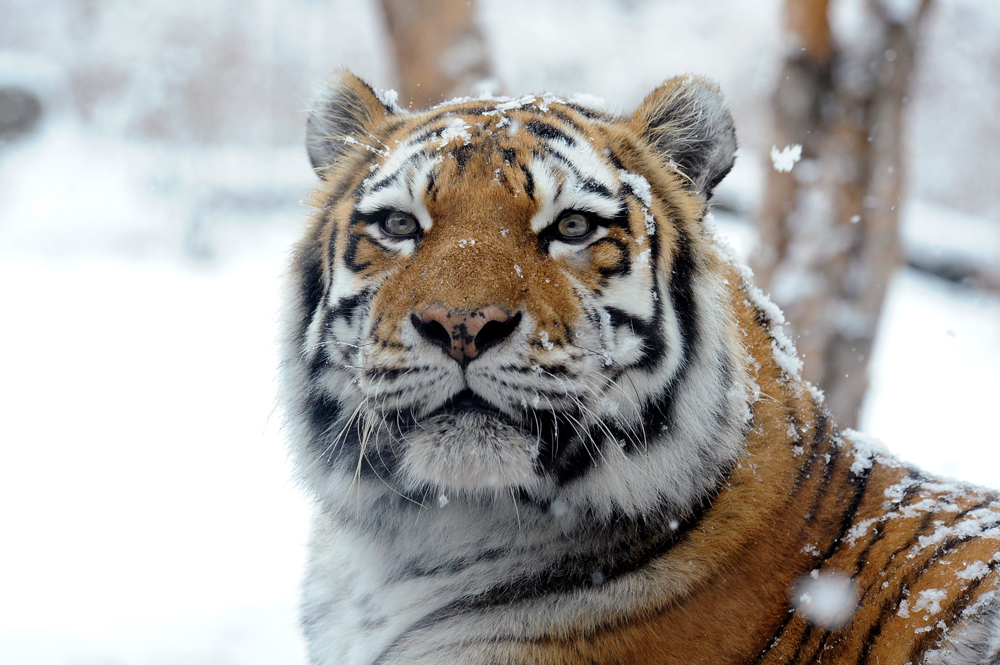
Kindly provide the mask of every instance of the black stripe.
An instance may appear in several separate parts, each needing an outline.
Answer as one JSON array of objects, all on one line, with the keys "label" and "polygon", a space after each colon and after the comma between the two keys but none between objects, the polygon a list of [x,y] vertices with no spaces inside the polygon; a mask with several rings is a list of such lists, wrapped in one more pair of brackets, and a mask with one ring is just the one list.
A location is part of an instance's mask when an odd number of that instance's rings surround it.
[{"label": "black stripe", "polygon": [[428,131],[421,135],[417,136],[417,132],[423,130],[444,118],[449,116],[448,112],[440,114],[436,114],[426,119],[422,122],[408,129],[407,134],[406,143],[419,143],[424,141],[430,136],[434,135],[435,131],[440,134],[441,129]]},{"label": "black stripe", "polygon": [[571,422],[567,422],[563,427],[577,434],[573,437],[567,437],[556,446],[541,445],[538,458],[540,472],[552,476],[560,486],[564,486],[578,479],[591,469],[601,457],[605,441],[605,434],[602,428],[594,425],[582,433],[570,428]]},{"label": "black stripe", "polygon": [[[374,480],[383,482],[401,496],[404,496],[401,490],[393,487],[390,483],[394,471],[398,466],[400,453],[398,446],[392,445],[395,441],[392,431],[393,423],[387,422],[371,431],[367,442],[362,441],[365,433],[359,421],[348,423],[337,422],[337,435],[343,430],[343,440],[338,446],[338,459],[332,461],[336,463],[343,459],[345,468],[352,471],[356,469],[361,479]],[[407,497],[419,504],[419,501],[411,494]]]},{"label": "black stripe", "polygon": [[361,273],[371,266],[371,262],[357,262],[357,256],[359,245],[364,242],[374,247],[383,252],[387,251],[369,236],[365,234],[357,233],[349,233],[347,244],[342,259],[344,265],[354,273]]},{"label": "black stripe", "polygon": [[797,616],[794,612],[788,611],[784,619],[775,631],[765,646],[752,661],[748,661],[746,665],[760,665],[764,659],[781,641],[784,637],[784,634],[792,620]]},{"label": "black stripe", "polygon": [[[593,586],[595,572],[602,573],[604,583],[637,571],[665,554],[699,523],[710,508],[718,490],[705,497],[674,531],[670,529],[668,515],[673,514],[674,506],[666,504],[650,512],[651,518],[635,518],[622,515],[610,519],[607,526],[592,525],[573,539],[582,542],[614,542],[614,546],[607,551],[588,556],[563,556],[545,569],[499,584],[484,592],[456,600],[413,623],[379,654],[373,663],[384,663],[409,635],[424,630],[461,615],[479,612],[498,606],[533,600],[552,595],[563,595]],[[604,530],[600,536],[595,532]]]},{"label": "black stripe", "polygon": [[[808,621],[806,627],[800,638],[799,642],[793,655],[787,662],[792,663],[798,662],[809,663],[814,663],[814,657],[818,650],[822,649],[826,640],[829,636],[831,631],[825,628],[821,629]],[[805,659],[799,660],[805,648],[817,633],[819,633],[819,639],[813,650]]]},{"label": "black stripe", "polygon": [[[373,382],[377,380],[393,380],[416,370],[418,368],[375,368],[369,367],[364,370],[365,377]],[[400,388],[399,390],[395,390],[379,391],[378,398],[383,400],[387,398],[397,396],[408,391]]]},{"label": "black stripe", "polygon": [[580,446],[591,446],[587,449],[595,453],[594,444],[587,437],[587,433],[578,431],[579,413],[554,412],[550,410],[534,409],[526,409],[523,426],[529,431],[525,438],[538,440],[539,451],[536,461],[539,473],[552,475],[560,485],[577,476],[578,469],[574,465],[576,459],[568,454]]},{"label": "black stripe", "polygon": [[[837,534],[820,559],[824,562],[829,560],[838,549],[844,537],[852,525],[865,495],[872,467],[870,467],[859,477],[850,476],[849,482],[854,488],[854,493],[848,506],[842,514]],[[819,447],[823,443],[830,443],[830,438],[822,435],[829,430],[829,419],[821,405],[812,403],[818,420],[815,426],[813,448]],[[789,616],[778,629],[769,643],[757,656],[755,663],[760,663],[774,647],[781,642],[794,614],[790,612]],[[820,489],[813,501],[812,516],[809,520],[814,521],[814,517],[819,507],[819,495],[824,493],[828,488],[835,461],[839,460],[839,454],[836,458],[832,457],[824,470],[824,477],[821,481]],[[807,627],[800,636],[793,658],[784,662],[794,662],[814,633],[811,624],[807,623]],[[836,447],[831,448],[836,452]],[[826,639],[825,635],[821,641]]]},{"label": "black stripe", "polygon": [[[577,181],[582,183],[591,179],[580,171],[576,164],[564,156],[547,145],[545,145],[533,154],[537,156],[543,154],[547,157],[559,163],[573,174]],[[616,198],[608,191],[608,198],[612,201],[616,201]],[[558,200],[558,194],[552,198]]]},{"label": "black stripe", "polygon": [[[950,614],[949,618],[953,620],[957,617],[961,617],[962,612],[973,602],[973,596],[989,575],[989,573],[974,581],[965,589],[963,595],[956,599],[955,603],[948,608]],[[937,629],[922,634],[911,650],[911,660],[914,656],[921,655],[930,647],[936,646],[943,630]],[[1000,561],[991,561],[988,565],[990,573],[995,573],[1000,566]],[[983,664],[988,665],[1000,663],[1000,653],[997,657]],[[986,644],[980,644],[979,647],[987,647],[992,636],[988,634]],[[986,613],[982,612],[975,617],[981,620]],[[995,599],[991,611],[996,612]],[[955,627],[954,622],[944,630]],[[978,652],[982,656],[987,656],[985,652]]]},{"label": "black stripe", "polygon": [[[669,427],[674,420],[675,394],[679,386],[683,384],[697,355],[700,342],[700,334],[698,328],[698,312],[693,290],[693,284],[696,268],[690,239],[682,226],[677,226],[677,240],[668,291],[670,295],[672,305],[677,317],[681,344],[681,355],[680,368],[657,399],[650,401],[643,411],[642,420],[646,424],[648,431],[657,432]],[[657,310],[653,325],[662,328],[662,306],[658,298],[656,302]],[[665,348],[665,340],[661,344],[661,357],[665,357],[670,350]]]},{"label": "black stripe", "polygon": [[624,168],[622,163],[620,159],[616,153],[609,147],[607,150],[608,151],[606,156],[616,170],[621,170]]},{"label": "black stripe", "polygon": [[331,321],[336,318],[344,318],[349,325],[353,325],[358,310],[362,305],[367,304],[373,294],[374,290],[371,286],[355,295],[342,298],[337,302],[336,306],[329,311],[328,320]]},{"label": "black stripe", "polygon": [[585,179],[581,184],[581,189],[584,191],[597,194],[614,201],[614,194],[605,186],[601,183],[593,179]]},{"label": "black stripe", "polygon": [[[325,294],[325,287],[323,273],[323,249],[317,232],[299,251],[295,257],[294,262],[298,269],[298,281],[300,304],[300,319],[298,329],[298,340],[304,339],[311,321]],[[331,253],[335,240],[331,236]]]},{"label": "black stripe", "polygon": [[528,168],[523,164],[518,164],[519,167],[525,177],[525,184],[524,191],[530,200],[534,201],[534,179],[532,174]]},{"label": "black stripe", "polygon": [[629,366],[638,368],[651,370],[663,357],[665,342],[662,326],[656,318],[648,321],[630,314],[618,308],[609,306],[603,309],[608,313],[613,327],[617,329],[626,327],[643,340],[643,347],[640,357]]},{"label": "black stripe", "polygon": [[436,169],[432,168],[429,173],[427,186],[425,191],[426,195],[430,196],[431,200],[435,202],[437,201],[437,197],[438,191],[436,175]]},{"label": "black stripe", "polygon": [[615,262],[609,266],[602,266],[598,268],[597,273],[602,277],[601,286],[605,286],[610,278],[629,275],[631,271],[631,264],[628,244],[623,240],[616,238],[608,237],[604,237],[591,244],[590,247],[595,248],[605,245],[609,245],[614,246],[617,250],[617,256]]},{"label": "black stripe", "polygon": [[382,133],[387,136],[395,133],[401,129],[405,125],[406,125],[409,119],[405,116],[403,116],[402,119],[394,121],[385,126]]},{"label": "black stripe", "polygon": [[[548,114],[557,118],[574,129],[576,131],[581,134],[585,134],[586,133],[584,129],[571,115],[560,109],[551,109]],[[576,110],[574,106],[568,104],[564,104],[565,108],[570,108]]]},{"label": "black stripe", "polygon": [[471,143],[466,145],[462,145],[452,149],[448,153],[456,160],[457,166],[457,172],[459,176],[464,172],[469,161],[477,149],[476,145]]},{"label": "black stripe", "polygon": [[[871,657],[871,649],[880,636],[886,621],[893,608],[897,608],[912,580],[909,575],[904,575],[897,594],[889,600],[884,600],[879,607],[877,621],[869,627],[864,639],[860,642],[864,645],[858,661],[858,665],[868,663]],[[929,512],[924,517],[911,539],[906,545],[897,549],[888,560],[893,561],[901,554],[912,547],[919,536],[926,532],[931,525],[934,514]],[[870,589],[866,589],[858,606],[866,598]],[[907,566],[907,562],[905,561],[901,566]],[[885,598],[889,598],[888,593]]]},{"label": "black stripe", "polygon": [[575,103],[567,103],[566,106],[589,120],[596,120],[601,121],[608,120],[606,116],[600,112]]},{"label": "black stripe", "polygon": [[554,126],[550,124],[537,119],[533,119],[524,124],[525,129],[537,137],[546,140],[561,140],[571,147],[575,145],[575,141],[569,136]]},{"label": "black stripe", "polygon": [[[848,482],[855,486],[855,493],[847,512],[843,514],[838,534],[821,558],[823,562],[828,561],[839,549],[847,532],[854,525],[857,512],[866,492],[867,484],[874,466],[867,468],[861,477],[854,476],[852,471],[848,477]],[[809,623],[809,627],[802,635],[794,655],[788,662],[797,662],[805,646],[818,628]],[[815,516],[822,502],[820,497],[828,488],[827,470],[825,470],[820,490],[814,501],[809,522],[815,522]],[[819,640],[816,649],[801,662],[811,662],[817,651],[823,647],[825,642],[831,634],[831,630],[823,629],[823,633]],[[827,429],[830,421],[820,405],[814,404],[814,408],[820,409],[823,423],[822,429]],[[838,447],[834,446],[831,461],[827,467],[828,471],[840,456]],[[852,581],[857,576],[853,574]],[[817,430],[821,429],[818,425]]]},{"label": "black stripe", "polygon": [[[507,547],[495,547],[478,552],[473,556],[450,559],[442,563],[428,567],[423,564],[422,557],[411,557],[409,561],[402,566],[399,571],[390,576],[386,580],[386,585],[394,584],[419,577],[451,576],[480,563],[499,560],[511,554],[511,549]],[[524,506],[525,511],[534,508],[530,505]]]},{"label": "black stripe", "polygon": [[334,467],[339,452],[334,444],[335,428],[342,411],[339,401],[335,398],[324,393],[319,393],[311,396],[303,406],[312,432],[309,442],[309,448],[315,460],[322,463],[326,469],[330,469]]},{"label": "black stripe", "polygon": [[326,310],[323,315],[323,343],[316,355],[312,358],[309,370],[311,379],[315,380],[317,374],[327,366],[339,364],[343,359],[343,353],[340,358],[336,356],[340,351],[334,340],[329,338],[336,318],[343,318],[349,326],[354,325],[357,311],[362,305],[367,305],[374,293],[374,289],[370,287],[357,294],[343,298],[332,308]]},{"label": "black stripe", "polygon": [[[808,456],[803,462],[800,467],[791,492],[794,496],[811,476],[813,472],[814,461],[816,462],[821,450],[814,436],[812,444],[808,446]],[[814,423],[814,433],[818,425]]]},{"label": "black stripe", "polygon": [[[823,474],[819,486],[813,494],[813,502],[808,511],[809,517],[806,522],[810,525],[815,523],[819,516],[820,509],[829,490],[837,462],[841,459],[839,447],[829,445],[824,447],[826,462],[823,468]],[[822,406],[814,405],[814,414],[813,449],[818,451],[821,445],[830,443],[830,422],[829,415]],[[824,561],[829,558],[829,553],[823,557]]]},{"label": "black stripe", "polygon": [[856,476],[851,473],[846,479],[848,484],[854,486],[854,492],[847,510],[843,513],[836,537],[822,556],[823,561],[829,560],[840,547],[847,533],[853,525],[855,518],[866,493],[868,484],[874,464],[863,471],[860,476]]},{"label": "black stripe", "polygon": [[[898,592],[892,598],[886,597],[879,607],[879,619],[869,630],[864,642],[865,646],[859,664],[868,663],[871,656],[870,651],[872,640],[876,640],[881,633],[885,623],[892,614],[892,610],[898,606],[905,596],[904,591],[912,587],[927,570],[924,565],[918,566],[908,559],[901,566],[906,566],[908,572],[903,575]],[[941,513],[929,511],[924,515],[920,525],[906,544],[895,551],[889,560],[894,560],[904,552],[914,547],[918,542],[920,537],[933,526],[935,530],[943,525],[932,524],[937,517],[940,522]],[[941,558],[968,541],[980,536],[982,529],[974,535],[958,538],[946,539],[941,542],[924,557],[928,561],[933,561]],[[958,524],[971,511],[986,507],[991,499],[988,499],[957,514],[947,526]],[[996,526],[995,522],[984,529]],[[1000,524],[1000,513],[996,521]]]},{"label": "black stripe", "polygon": [[[857,556],[855,562],[855,571],[851,577],[853,581],[862,572],[864,563],[868,560],[869,553],[886,535],[881,523],[877,521],[873,526],[874,535]],[[920,481],[910,485],[905,489],[903,495],[893,510],[884,514],[883,516],[898,512],[905,507],[909,507],[913,499],[918,497],[923,478],[922,474],[912,472],[904,479],[920,479]],[[904,547],[896,551],[890,559],[894,559],[895,555],[912,546],[915,540],[911,539]],[[864,600],[868,593],[867,588],[859,600],[859,604]]]},{"label": "black stripe", "polygon": [[368,193],[377,192],[388,187],[398,181],[405,169],[405,164],[396,169],[393,173],[383,177],[373,185],[367,188]]}]

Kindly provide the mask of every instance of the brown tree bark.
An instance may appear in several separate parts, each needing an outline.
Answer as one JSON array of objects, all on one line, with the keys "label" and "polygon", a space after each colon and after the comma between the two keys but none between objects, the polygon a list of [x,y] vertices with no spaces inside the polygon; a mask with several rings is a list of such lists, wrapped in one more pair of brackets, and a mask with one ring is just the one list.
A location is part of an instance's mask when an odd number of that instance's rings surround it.
[{"label": "brown tree bark", "polygon": [[832,37],[828,18],[831,0],[786,0],[787,27],[800,44],[785,60],[774,99],[776,148],[801,144],[803,161],[787,174],[769,168],[767,190],[758,223],[763,248],[752,261],[759,279],[785,311],[805,360],[804,376],[827,392],[827,403],[841,425],[855,427],[867,386],[867,366],[886,289],[899,259],[898,214],[903,178],[901,119],[910,75],[914,67],[917,32],[931,0],[919,0],[907,16],[891,11],[882,0],[868,0],[870,34],[864,43],[845,50]]},{"label": "brown tree bark", "polygon": [[400,78],[400,103],[405,105],[409,99],[415,108],[423,108],[455,96],[470,93],[478,82],[492,78],[493,68],[486,41],[476,22],[475,3],[470,0],[381,0],[389,34],[393,43],[397,68]]}]

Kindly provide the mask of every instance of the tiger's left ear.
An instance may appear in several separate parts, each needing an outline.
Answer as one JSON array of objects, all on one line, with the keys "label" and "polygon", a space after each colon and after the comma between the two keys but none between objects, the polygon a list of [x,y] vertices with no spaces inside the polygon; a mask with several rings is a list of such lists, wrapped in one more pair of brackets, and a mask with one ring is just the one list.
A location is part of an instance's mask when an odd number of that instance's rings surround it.
[{"label": "tiger's left ear", "polygon": [[629,121],[665,161],[672,162],[686,178],[690,189],[696,190],[708,201],[714,188],[727,175],[734,165],[737,142],[733,118],[717,84],[707,79],[691,76],[669,79],[649,95],[631,117]]},{"label": "tiger's left ear", "polygon": [[404,112],[396,105],[394,95],[380,94],[350,71],[342,71],[331,77],[320,98],[316,102],[307,122],[306,144],[312,167],[321,178],[326,178],[325,172],[346,154],[361,145],[377,143],[372,135],[389,115]]}]

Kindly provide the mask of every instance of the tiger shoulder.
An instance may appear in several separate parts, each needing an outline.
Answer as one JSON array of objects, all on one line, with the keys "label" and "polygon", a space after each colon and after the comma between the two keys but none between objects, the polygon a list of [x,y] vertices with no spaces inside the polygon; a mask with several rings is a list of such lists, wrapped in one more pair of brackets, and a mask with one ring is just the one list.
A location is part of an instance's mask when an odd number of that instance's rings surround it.
[{"label": "tiger shoulder", "polygon": [[818,391],[801,379],[799,357],[782,330],[783,318],[714,234],[706,201],[734,164],[736,137],[732,117],[716,85],[693,76],[661,84],[631,115],[619,116],[553,95],[458,99],[419,113],[405,110],[346,71],[335,77],[309,117],[306,148],[319,178],[313,215],[290,263],[283,322],[283,401],[297,471],[316,504],[300,618],[312,664],[833,664],[1000,664],[1000,499],[993,491],[936,479],[891,457],[856,433],[837,431]]}]

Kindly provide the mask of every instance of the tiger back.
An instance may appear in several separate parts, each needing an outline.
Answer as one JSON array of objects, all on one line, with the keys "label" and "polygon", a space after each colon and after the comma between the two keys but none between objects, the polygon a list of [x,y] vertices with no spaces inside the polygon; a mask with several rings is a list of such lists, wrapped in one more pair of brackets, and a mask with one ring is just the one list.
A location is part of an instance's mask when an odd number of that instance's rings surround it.
[{"label": "tiger back", "polygon": [[799,358],[782,330],[783,318],[714,235],[706,201],[733,164],[737,139],[730,114],[715,84],[691,76],[666,82],[625,118],[551,95],[457,100],[411,114],[352,75],[336,76],[309,119],[307,146],[321,183],[314,196],[315,213],[290,265],[283,333],[283,392],[293,456],[317,506],[303,591],[302,622],[312,663],[544,663],[999,663],[1000,499],[992,492],[928,477],[831,422],[820,392],[801,379]]}]

